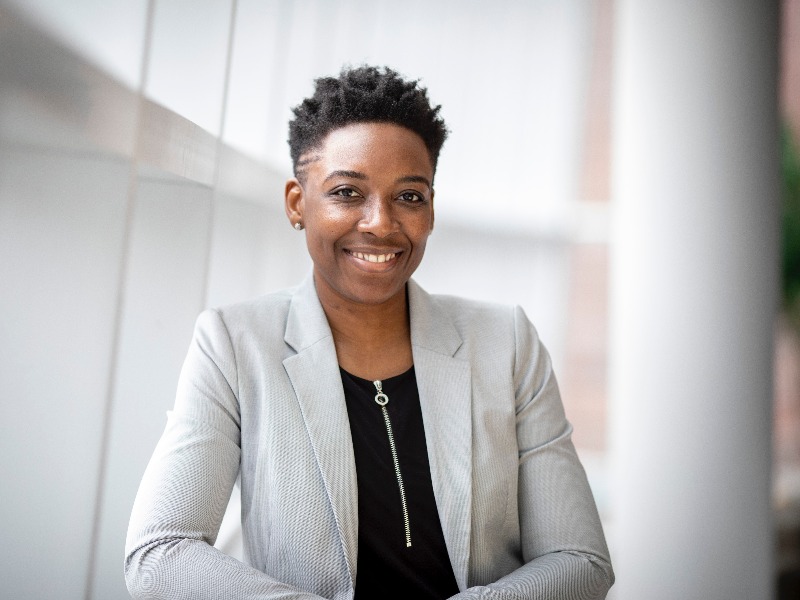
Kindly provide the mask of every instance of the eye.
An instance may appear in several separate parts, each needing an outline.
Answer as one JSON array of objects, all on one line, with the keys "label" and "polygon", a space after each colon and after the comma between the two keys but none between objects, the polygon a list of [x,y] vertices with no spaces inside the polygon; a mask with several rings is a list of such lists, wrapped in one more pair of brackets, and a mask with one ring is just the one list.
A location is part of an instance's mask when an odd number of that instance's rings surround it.
[{"label": "eye", "polygon": [[353,189],[354,188],[345,187],[344,188],[340,188],[333,191],[332,195],[338,196],[346,198],[357,198],[361,196],[360,193]]},{"label": "eye", "polygon": [[411,191],[407,191],[400,194],[399,199],[405,202],[412,203],[417,203],[424,202],[424,197],[420,193]]}]

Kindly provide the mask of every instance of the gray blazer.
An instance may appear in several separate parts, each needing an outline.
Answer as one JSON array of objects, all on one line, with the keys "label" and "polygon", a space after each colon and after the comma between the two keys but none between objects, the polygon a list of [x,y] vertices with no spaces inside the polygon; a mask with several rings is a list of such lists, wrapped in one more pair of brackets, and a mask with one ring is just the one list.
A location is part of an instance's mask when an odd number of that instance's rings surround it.
[{"label": "gray blazer", "polygon": [[[350,429],[331,331],[310,277],[300,287],[200,315],[179,382],[175,406],[145,474],[135,502],[127,537],[125,571],[128,588],[135,598],[187,599],[352,598],[356,579],[358,526],[357,487]],[[412,346],[436,504],[461,598],[603,599],[614,578],[596,508],[583,470],[574,450],[548,355],[522,310],[428,294],[412,281],[408,285]],[[241,490],[245,565],[212,548],[232,488],[238,477]]]}]

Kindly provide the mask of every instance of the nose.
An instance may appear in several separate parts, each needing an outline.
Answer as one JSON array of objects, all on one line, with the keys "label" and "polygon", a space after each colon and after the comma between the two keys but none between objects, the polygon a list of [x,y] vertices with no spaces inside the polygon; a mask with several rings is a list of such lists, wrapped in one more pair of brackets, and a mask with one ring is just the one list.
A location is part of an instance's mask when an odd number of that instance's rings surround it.
[{"label": "nose", "polygon": [[377,237],[384,238],[399,230],[399,223],[396,218],[394,207],[391,199],[374,197],[364,204],[364,212],[358,226],[359,232],[371,233]]}]

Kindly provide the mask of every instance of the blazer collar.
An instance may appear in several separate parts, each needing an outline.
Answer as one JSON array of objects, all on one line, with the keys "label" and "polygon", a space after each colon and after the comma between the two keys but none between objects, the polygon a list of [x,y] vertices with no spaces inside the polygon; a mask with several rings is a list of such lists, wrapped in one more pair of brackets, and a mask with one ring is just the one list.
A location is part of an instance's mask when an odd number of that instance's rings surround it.
[{"label": "blazer collar", "polygon": [[[425,435],[435,498],[446,543],[456,579],[461,590],[467,589],[472,497],[472,448],[471,371],[469,362],[455,356],[463,341],[446,308],[411,279],[408,288],[412,349],[425,429]],[[298,353],[284,360],[285,368],[295,390],[336,520],[353,585],[355,584],[358,534],[357,485],[350,429],[332,333],[316,293],[313,276],[309,275],[302,284],[295,289],[288,314],[284,340]]]},{"label": "blazer collar", "polygon": [[455,355],[462,343],[461,337],[454,325],[449,314],[436,303],[434,298],[429,294],[412,279],[407,283],[411,321],[411,329],[412,345],[421,348],[425,348],[441,355],[451,357]]},{"label": "blazer collar", "polygon": [[355,589],[358,538],[357,481],[350,428],[333,337],[324,312],[317,296],[312,274],[293,292],[283,339],[297,353],[283,360],[283,364],[294,390],[316,458],[336,523],[352,588]]},{"label": "blazer collar", "polygon": [[[453,357],[463,342],[448,313],[435,304],[434,299],[412,279],[407,283],[411,318],[411,329],[412,345],[447,356]],[[309,274],[301,284],[294,289],[288,316],[284,339],[295,351],[299,352],[321,340],[332,335],[326,316],[316,293],[313,274]]]},{"label": "blazer collar", "polygon": [[332,338],[332,334],[325,314],[317,295],[312,273],[310,273],[299,286],[294,289],[288,314],[284,339],[294,351],[299,353],[323,339],[328,337]]},{"label": "blazer collar", "polygon": [[425,435],[434,493],[445,540],[456,580],[462,592],[468,587],[468,573],[471,527],[472,479],[472,420],[471,369],[469,361],[455,356],[463,341],[447,309],[441,301],[431,296],[412,280],[408,284],[409,306],[413,355],[425,430]]}]

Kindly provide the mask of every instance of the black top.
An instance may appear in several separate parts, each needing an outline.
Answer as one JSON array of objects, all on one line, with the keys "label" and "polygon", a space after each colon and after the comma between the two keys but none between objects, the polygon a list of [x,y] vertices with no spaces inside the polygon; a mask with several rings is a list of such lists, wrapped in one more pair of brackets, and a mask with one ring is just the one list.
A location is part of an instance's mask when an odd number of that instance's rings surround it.
[{"label": "black top", "polygon": [[341,371],[352,437],[357,475],[359,528],[357,574],[355,600],[373,599],[387,596],[420,599],[444,599],[459,592],[448,555],[434,497],[418,391],[413,367],[405,373],[382,381],[383,392],[389,399],[385,406],[389,415],[405,493],[409,523],[411,546],[407,547],[401,497],[383,411],[375,399],[377,392],[374,383]]}]

